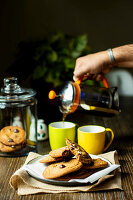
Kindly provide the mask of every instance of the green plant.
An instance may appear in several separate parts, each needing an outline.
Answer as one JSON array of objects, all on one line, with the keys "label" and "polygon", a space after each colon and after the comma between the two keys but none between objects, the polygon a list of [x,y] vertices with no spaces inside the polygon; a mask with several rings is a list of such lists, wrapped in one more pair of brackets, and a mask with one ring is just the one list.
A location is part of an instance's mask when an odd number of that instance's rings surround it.
[{"label": "green plant", "polygon": [[[67,80],[72,80],[73,78],[73,71],[75,66],[75,62],[78,57],[88,54],[91,52],[90,46],[88,44],[88,39],[87,35],[83,35],[73,36],[59,32],[58,32],[45,36],[45,38],[44,39],[35,41],[29,41],[21,42],[18,47],[18,50],[15,61],[11,67],[11,69],[15,71],[17,75],[18,76],[22,77],[21,76],[24,71],[24,75],[25,77],[29,77],[33,80],[36,80],[41,79],[45,82],[48,83],[52,83],[54,87],[58,86]],[[20,67],[21,69],[21,74],[20,71]]]},{"label": "green plant", "polygon": [[73,72],[75,65],[75,61],[78,57],[90,52],[90,48],[88,45],[87,35],[76,36],[72,36],[61,33],[58,33],[51,35],[36,48],[36,53],[35,51],[34,59],[37,63],[33,73],[33,79],[37,79],[42,78],[48,83],[52,83],[55,87],[61,84],[66,80],[72,80]]}]

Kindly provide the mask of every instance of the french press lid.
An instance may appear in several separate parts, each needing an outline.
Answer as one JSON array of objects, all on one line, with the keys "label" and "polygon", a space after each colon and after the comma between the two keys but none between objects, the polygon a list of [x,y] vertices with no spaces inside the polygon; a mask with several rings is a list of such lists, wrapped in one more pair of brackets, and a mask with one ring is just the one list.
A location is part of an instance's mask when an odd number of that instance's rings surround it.
[{"label": "french press lid", "polygon": [[4,78],[4,85],[0,90],[0,102],[14,102],[25,101],[36,95],[36,92],[34,90],[30,89],[21,88],[18,84],[18,79],[15,77],[10,77],[8,78]]}]

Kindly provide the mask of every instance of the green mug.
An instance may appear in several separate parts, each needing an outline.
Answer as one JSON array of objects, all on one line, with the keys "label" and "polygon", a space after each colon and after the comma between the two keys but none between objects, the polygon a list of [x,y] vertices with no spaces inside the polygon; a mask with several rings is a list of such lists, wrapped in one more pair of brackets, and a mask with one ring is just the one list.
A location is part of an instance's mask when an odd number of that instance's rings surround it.
[{"label": "green mug", "polygon": [[76,124],[75,124],[71,122],[64,121],[64,122],[62,121],[58,121],[60,122],[54,122],[50,124],[49,124],[48,128],[49,132],[49,138],[50,146],[52,150],[63,147],[64,146],[66,146],[65,139],[65,138],[69,138],[70,140],[75,141],[75,132]]}]

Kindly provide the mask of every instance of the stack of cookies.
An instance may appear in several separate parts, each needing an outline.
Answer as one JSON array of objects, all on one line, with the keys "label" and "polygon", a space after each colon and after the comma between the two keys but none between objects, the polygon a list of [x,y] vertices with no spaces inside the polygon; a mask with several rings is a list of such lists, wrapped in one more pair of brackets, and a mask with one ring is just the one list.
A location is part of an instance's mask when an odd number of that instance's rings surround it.
[{"label": "stack of cookies", "polygon": [[93,173],[95,169],[106,167],[108,166],[108,162],[105,161],[99,158],[97,159],[92,159],[90,156],[81,146],[74,142],[68,139],[66,139],[66,146],[55,150],[51,151],[48,156],[45,157],[38,162],[43,163],[47,163],[49,164],[45,169],[43,173],[43,177],[46,179],[52,179],[65,180],[69,180],[73,178],[84,178]]},{"label": "stack of cookies", "polygon": [[24,147],[26,136],[26,135],[25,131],[21,128],[17,126],[7,126],[3,128],[2,128],[0,132],[0,151],[5,152],[11,152],[19,150]]}]

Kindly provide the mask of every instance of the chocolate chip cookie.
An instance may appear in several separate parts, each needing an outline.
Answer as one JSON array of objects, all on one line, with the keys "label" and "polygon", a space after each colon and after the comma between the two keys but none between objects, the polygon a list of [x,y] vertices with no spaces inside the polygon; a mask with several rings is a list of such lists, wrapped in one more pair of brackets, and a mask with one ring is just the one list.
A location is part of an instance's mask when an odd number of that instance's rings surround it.
[{"label": "chocolate chip cookie", "polygon": [[66,138],[66,144],[71,152],[73,153],[71,154],[74,154],[76,158],[77,159],[84,164],[90,164],[92,161],[92,159],[89,155],[81,146],[74,142],[69,139]]},{"label": "chocolate chip cookie", "polygon": [[54,158],[62,157],[66,158],[64,157],[68,157],[72,155],[71,152],[67,146],[63,146],[65,147],[62,147],[58,149],[53,150],[49,152],[49,155]]},{"label": "chocolate chip cookie", "polygon": [[78,171],[71,173],[67,174],[64,176],[63,176],[56,178],[56,180],[61,181],[68,181],[72,179],[82,179],[86,178],[94,173],[94,170],[87,170],[83,168],[85,167],[80,168]]},{"label": "chocolate chip cookie", "polygon": [[87,169],[95,169],[104,168],[108,166],[108,162],[105,161],[100,158],[96,159],[92,159],[92,163],[89,165],[84,165],[84,167],[82,168]]},{"label": "chocolate chip cookie", "polygon": [[72,172],[74,172],[80,169],[83,165],[83,164],[76,159],[72,159],[66,162],[60,162],[52,164],[46,167],[43,173],[43,177],[47,179],[52,179],[57,178],[63,176]]},{"label": "chocolate chip cookie", "polygon": [[4,143],[3,144],[11,146],[11,145],[15,145],[20,144],[24,142],[26,138],[26,134],[24,130],[21,128],[17,126],[7,126],[3,128],[2,128],[0,132],[0,142]]},{"label": "chocolate chip cookie", "polygon": [[11,152],[19,150],[23,147],[23,144],[15,145],[13,145],[9,146],[4,144],[0,142],[0,151],[5,152]]},{"label": "chocolate chip cookie", "polygon": [[54,158],[49,155],[47,156],[46,156],[38,162],[43,163],[51,163],[60,161],[64,159],[63,157]]}]

